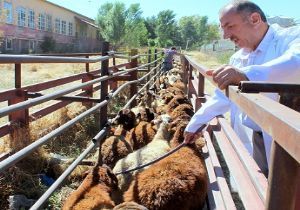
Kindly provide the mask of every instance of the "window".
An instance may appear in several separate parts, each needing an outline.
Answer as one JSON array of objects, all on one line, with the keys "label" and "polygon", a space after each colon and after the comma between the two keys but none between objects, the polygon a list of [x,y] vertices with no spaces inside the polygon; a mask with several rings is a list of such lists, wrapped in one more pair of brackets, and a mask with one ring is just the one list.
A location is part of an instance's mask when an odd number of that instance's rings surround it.
[{"label": "window", "polygon": [[12,38],[6,38],[6,50],[12,50]]},{"label": "window", "polygon": [[38,23],[38,29],[41,30],[45,30],[45,15],[43,14],[39,14]]},{"label": "window", "polygon": [[32,29],[35,29],[35,12],[33,10],[29,9],[28,12],[28,27]]},{"label": "window", "polygon": [[55,31],[56,33],[60,33],[60,19],[55,19]]},{"label": "window", "polygon": [[6,2],[4,2],[4,11],[6,15],[6,23],[12,23],[13,19],[12,12],[12,3]]},{"label": "window", "polygon": [[17,11],[18,15],[18,26],[25,27],[26,12],[25,8],[21,7],[18,7]]},{"label": "window", "polygon": [[52,16],[48,14],[47,16],[46,14],[46,31],[52,32]]},{"label": "window", "polygon": [[61,32],[62,34],[66,34],[66,21],[61,21]]},{"label": "window", "polygon": [[73,36],[73,23],[69,22],[68,34],[69,36]]}]

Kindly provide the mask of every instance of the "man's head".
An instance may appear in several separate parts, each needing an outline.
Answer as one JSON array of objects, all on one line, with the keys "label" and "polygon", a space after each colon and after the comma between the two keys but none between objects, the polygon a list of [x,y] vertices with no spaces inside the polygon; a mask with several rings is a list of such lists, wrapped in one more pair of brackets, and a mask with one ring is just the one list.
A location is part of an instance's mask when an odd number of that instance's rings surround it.
[{"label": "man's head", "polygon": [[223,36],[226,40],[228,38],[232,41],[238,46],[242,48],[247,48],[254,51],[264,36],[268,28],[268,23],[267,25],[266,17],[262,10],[255,4],[249,1],[233,1],[222,8],[219,13],[219,16],[221,27],[223,30]]},{"label": "man's head", "polygon": [[171,50],[176,50],[176,47],[171,47]]}]

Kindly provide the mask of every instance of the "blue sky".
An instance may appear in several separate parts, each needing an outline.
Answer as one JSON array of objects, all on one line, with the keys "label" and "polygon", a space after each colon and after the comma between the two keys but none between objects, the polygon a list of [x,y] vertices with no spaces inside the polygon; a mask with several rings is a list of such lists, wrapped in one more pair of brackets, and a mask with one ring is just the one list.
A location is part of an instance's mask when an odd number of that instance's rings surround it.
[{"label": "blue sky", "polygon": [[[117,2],[115,1],[124,2],[128,6],[133,3],[140,3],[140,6],[143,12],[143,16],[146,17],[157,15],[160,11],[168,9],[173,10],[176,15],[177,20],[178,19],[183,16],[197,15],[204,16],[208,16],[209,22],[213,22],[218,23],[218,12],[221,7],[229,1],[225,0],[159,0],[111,0],[107,1],[97,0],[49,0],[49,1],[64,7],[86,16],[94,19],[97,15],[98,10],[103,3],[110,2]],[[288,0],[284,1],[270,0],[253,0],[253,2],[257,3],[265,13],[268,16],[274,16],[279,15],[293,18],[300,21],[300,15],[299,11],[300,7],[300,0]]]}]

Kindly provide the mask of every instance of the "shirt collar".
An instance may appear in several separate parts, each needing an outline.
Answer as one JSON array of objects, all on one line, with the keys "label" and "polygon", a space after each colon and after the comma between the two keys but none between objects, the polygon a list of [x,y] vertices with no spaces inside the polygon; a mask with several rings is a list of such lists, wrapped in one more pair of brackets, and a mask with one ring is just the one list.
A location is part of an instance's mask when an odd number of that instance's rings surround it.
[{"label": "shirt collar", "polygon": [[267,32],[262,40],[254,52],[265,51],[269,45],[270,41],[274,38],[275,32],[274,34],[274,30],[272,26],[268,26],[270,27],[268,28]]}]

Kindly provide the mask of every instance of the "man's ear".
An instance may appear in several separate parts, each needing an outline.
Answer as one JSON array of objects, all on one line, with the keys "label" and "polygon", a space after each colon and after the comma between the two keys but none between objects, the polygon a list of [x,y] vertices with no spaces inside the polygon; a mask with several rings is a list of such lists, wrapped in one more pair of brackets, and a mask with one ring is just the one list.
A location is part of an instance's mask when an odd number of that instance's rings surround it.
[{"label": "man's ear", "polygon": [[262,21],[260,14],[256,12],[255,12],[251,14],[250,17],[250,21],[253,25],[257,25],[261,23]]}]

